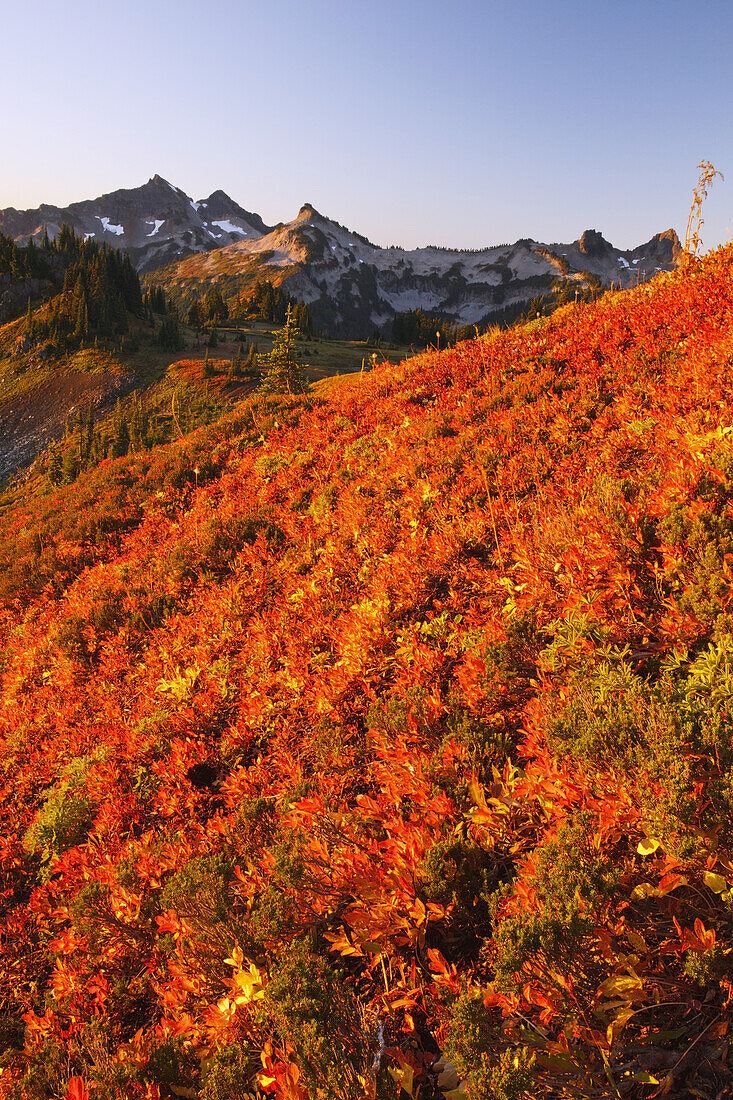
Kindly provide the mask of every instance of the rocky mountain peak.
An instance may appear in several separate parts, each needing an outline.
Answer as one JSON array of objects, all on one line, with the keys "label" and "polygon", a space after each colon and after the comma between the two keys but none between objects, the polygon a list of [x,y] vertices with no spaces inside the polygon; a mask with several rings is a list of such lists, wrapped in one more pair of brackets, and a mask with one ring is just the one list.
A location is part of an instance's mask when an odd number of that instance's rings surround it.
[{"label": "rocky mountain peak", "polygon": [[603,237],[601,233],[594,229],[587,229],[582,235],[579,241],[579,248],[580,252],[588,255],[600,257],[613,250],[613,246]]},{"label": "rocky mountain peak", "polygon": [[46,229],[51,237],[56,236],[62,224],[69,224],[79,235],[125,249],[140,272],[148,271],[192,253],[209,251],[241,240],[257,238],[269,230],[259,215],[246,211],[221,190],[214,191],[209,199],[196,203],[184,192],[157,173],[141,186],[131,189],[120,189],[94,199],[73,203],[65,208],[44,205],[33,211],[0,210],[0,231],[23,244],[31,237],[40,239]]},{"label": "rocky mountain peak", "polygon": [[157,173],[148,181],[148,185],[164,186],[169,187],[173,186],[163,177]]},{"label": "rocky mountain peak", "polygon": [[301,207],[298,213],[296,220],[301,222],[303,221],[314,220],[326,221],[330,220],[323,215],[310,203],[306,202]]},{"label": "rocky mountain peak", "polygon": [[217,202],[232,205],[236,205],[232,199],[221,189],[213,191],[206,201],[209,205]]}]

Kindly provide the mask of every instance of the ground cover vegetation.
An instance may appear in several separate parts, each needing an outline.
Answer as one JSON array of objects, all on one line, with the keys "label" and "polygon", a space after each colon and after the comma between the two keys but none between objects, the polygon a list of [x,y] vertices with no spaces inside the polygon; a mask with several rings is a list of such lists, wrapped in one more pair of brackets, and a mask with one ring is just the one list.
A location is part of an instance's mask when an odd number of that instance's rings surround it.
[{"label": "ground cover vegetation", "polygon": [[9,1100],[275,1096],[279,1100],[435,1099],[442,1095],[480,1100],[588,1097],[725,1097],[728,1084],[733,910],[733,610],[733,250],[727,248],[634,290],[560,308],[550,317],[346,379],[328,395],[255,393],[215,421],[168,443],[101,460],[69,486],[19,493],[0,515],[0,1093]]}]

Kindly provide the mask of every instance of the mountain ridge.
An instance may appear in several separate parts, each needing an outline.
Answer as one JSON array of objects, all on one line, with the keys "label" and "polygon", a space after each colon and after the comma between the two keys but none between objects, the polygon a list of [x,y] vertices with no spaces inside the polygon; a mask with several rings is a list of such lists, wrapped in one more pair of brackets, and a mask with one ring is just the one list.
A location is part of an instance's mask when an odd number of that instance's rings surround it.
[{"label": "mountain ridge", "polygon": [[162,286],[183,310],[189,308],[207,281],[216,281],[233,314],[240,312],[255,281],[286,282],[289,295],[308,304],[316,328],[331,335],[360,338],[376,333],[389,336],[397,314],[419,310],[465,327],[510,321],[525,312],[534,300],[554,296],[567,301],[593,286],[627,288],[678,265],[683,254],[676,232],[669,228],[629,251],[614,247],[597,229],[589,229],[571,243],[544,243],[525,237],[513,243],[470,250],[432,246],[410,249],[380,246],[318,211],[309,201],[303,204],[293,220],[268,227],[259,215],[243,208],[220,189],[197,202],[157,173],[140,188],[119,190],[62,208],[45,204],[33,210],[0,209],[0,231],[18,242],[56,235],[64,221],[79,234],[125,249],[138,271]]},{"label": "mountain ridge", "polygon": [[253,282],[262,279],[284,284],[290,296],[307,304],[316,329],[359,339],[376,331],[389,336],[396,314],[420,309],[460,325],[484,325],[515,319],[535,298],[563,291],[567,301],[591,286],[629,288],[660,272],[676,269],[683,253],[676,232],[670,228],[631,250],[616,249],[596,230],[586,230],[578,240],[565,244],[548,244],[525,238],[511,244],[468,250],[429,246],[412,250],[374,245],[367,238],[332,221],[307,202],[291,222],[277,225],[269,234],[232,243],[202,255],[190,255],[151,275],[152,281],[164,288],[183,310],[189,307],[207,283],[217,282],[233,316],[241,311]]}]

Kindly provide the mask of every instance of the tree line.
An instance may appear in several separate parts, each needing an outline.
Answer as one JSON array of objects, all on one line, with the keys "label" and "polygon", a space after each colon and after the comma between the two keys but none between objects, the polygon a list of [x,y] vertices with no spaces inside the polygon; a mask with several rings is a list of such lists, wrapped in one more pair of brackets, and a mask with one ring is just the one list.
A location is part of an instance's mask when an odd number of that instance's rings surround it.
[{"label": "tree line", "polygon": [[56,240],[49,241],[46,233],[40,249],[30,244],[24,251],[26,264],[38,266],[41,261],[36,255],[39,251],[47,257],[60,256],[64,270],[60,293],[50,300],[43,316],[34,313],[29,300],[26,327],[26,334],[34,340],[46,340],[60,350],[73,350],[96,340],[111,338],[128,332],[128,313],[143,316],[143,299],[138,276],[127,254],[104,244],[77,236],[71,226],[63,225]]},{"label": "tree line", "polygon": [[[304,335],[309,336],[313,334],[312,320],[306,303],[294,299],[280,286],[276,286],[266,280],[258,280],[243,304],[243,311],[246,316],[268,323],[280,325],[285,324],[288,308],[290,308],[299,330]],[[215,284],[209,288],[203,298],[195,298],[185,314],[186,323],[191,327],[198,330],[211,325],[222,324],[231,319],[231,311],[221,292],[219,286]],[[162,290],[157,290],[158,295],[164,297]]]}]

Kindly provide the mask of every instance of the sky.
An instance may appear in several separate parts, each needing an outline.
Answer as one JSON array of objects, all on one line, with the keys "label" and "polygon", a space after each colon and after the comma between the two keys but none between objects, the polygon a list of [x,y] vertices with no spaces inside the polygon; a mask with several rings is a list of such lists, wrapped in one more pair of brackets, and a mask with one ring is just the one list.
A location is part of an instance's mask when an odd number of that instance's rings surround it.
[{"label": "sky", "polygon": [[0,208],[66,204],[145,182],[157,172],[197,200],[220,188],[270,224],[292,219],[304,202],[381,245],[483,247],[529,237],[549,243],[574,240],[587,228],[597,228],[617,247],[632,248],[671,226],[683,237],[700,160],[708,160],[728,178],[716,181],[703,208],[702,242],[709,248],[733,237],[733,4],[728,0],[432,0],[207,0],[28,0],[23,4],[0,0],[4,45],[0,69],[0,150]]}]

